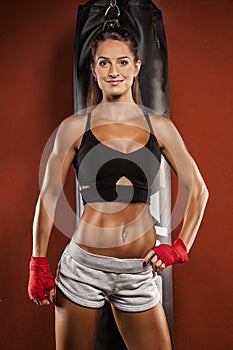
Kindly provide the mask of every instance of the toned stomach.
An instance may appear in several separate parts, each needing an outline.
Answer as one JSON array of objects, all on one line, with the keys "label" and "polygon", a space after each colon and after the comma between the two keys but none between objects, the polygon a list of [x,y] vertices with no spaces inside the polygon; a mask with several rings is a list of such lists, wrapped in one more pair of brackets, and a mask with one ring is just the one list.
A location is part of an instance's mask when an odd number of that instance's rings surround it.
[{"label": "toned stomach", "polygon": [[140,203],[132,203],[128,204],[124,203],[90,203],[85,205],[79,224],[74,233],[74,239],[82,249],[94,254],[109,256],[120,258],[142,258],[155,246],[156,238],[156,234],[148,204]]}]

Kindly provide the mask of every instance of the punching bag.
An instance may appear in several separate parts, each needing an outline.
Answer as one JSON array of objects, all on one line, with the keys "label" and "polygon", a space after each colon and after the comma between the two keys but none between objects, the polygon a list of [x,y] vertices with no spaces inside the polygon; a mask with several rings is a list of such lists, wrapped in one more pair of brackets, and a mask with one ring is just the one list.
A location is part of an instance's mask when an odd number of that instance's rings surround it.
[{"label": "punching bag", "polygon": [[[74,105],[76,115],[83,114],[86,107],[86,102],[90,73],[90,44],[97,33],[105,28],[114,28],[114,26],[123,26],[129,29],[135,37],[139,46],[139,57],[142,62],[139,78],[139,84],[143,106],[150,112],[169,117],[168,65],[167,58],[167,47],[162,14],[160,10],[149,0],[91,0],[78,8],[76,32],[74,51]],[[153,194],[151,198],[150,211],[154,219],[157,236],[157,243],[171,243],[170,215],[171,211],[170,200],[170,170],[164,158],[162,157],[159,183],[154,184]],[[117,329],[109,303],[106,301],[98,332],[97,350],[124,350],[126,347]],[[172,267],[167,267],[163,273],[158,272],[157,283],[168,322],[170,333],[172,338],[173,303],[172,298]],[[83,206],[77,182],[77,222],[83,211]]]}]

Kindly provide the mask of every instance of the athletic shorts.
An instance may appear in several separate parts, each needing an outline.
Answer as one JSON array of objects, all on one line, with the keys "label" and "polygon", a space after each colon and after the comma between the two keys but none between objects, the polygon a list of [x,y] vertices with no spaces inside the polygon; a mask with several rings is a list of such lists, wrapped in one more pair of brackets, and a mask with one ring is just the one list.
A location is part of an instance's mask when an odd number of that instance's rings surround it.
[{"label": "athletic shorts", "polygon": [[93,254],[85,251],[72,239],[62,254],[58,267],[56,279],[56,285],[68,299],[77,304],[85,307],[94,308],[100,308],[104,306],[106,300],[113,304],[114,307],[120,310],[128,312],[139,312],[147,310],[155,306],[160,300],[160,294],[155,281],[157,275],[150,264],[143,266],[143,259],[134,258],[132,259],[124,259]]}]

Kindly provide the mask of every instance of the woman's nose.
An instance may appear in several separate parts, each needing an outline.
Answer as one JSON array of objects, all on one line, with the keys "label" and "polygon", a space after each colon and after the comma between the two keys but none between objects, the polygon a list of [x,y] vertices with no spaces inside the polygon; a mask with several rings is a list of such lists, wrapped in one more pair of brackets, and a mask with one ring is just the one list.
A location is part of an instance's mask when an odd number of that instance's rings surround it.
[{"label": "woman's nose", "polygon": [[119,76],[119,73],[118,73],[115,65],[112,65],[109,70],[108,76],[113,78],[117,78],[115,77]]}]

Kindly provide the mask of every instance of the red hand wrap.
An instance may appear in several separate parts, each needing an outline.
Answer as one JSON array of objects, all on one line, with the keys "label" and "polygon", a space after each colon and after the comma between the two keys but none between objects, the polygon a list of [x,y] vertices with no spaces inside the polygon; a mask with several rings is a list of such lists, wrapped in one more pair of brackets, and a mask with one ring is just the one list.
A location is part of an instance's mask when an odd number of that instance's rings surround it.
[{"label": "red hand wrap", "polygon": [[46,294],[51,290],[55,288],[55,284],[53,276],[50,270],[49,262],[48,261],[47,257],[31,257],[30,266],[30,271],[28,287],[28,292],[30,299],[35,300],[39,300],[41,301],[46,299]]},{"label": "red hand wrap", "polygon": [[165,265],[166,266],[172,265],[176,263],[183,263],[188,261],[188,258],[187,249],[184,243],[181,239],[178,238],[172,245],[172,246],[165,244],[161,244],[153,249],[156,254],[162,261]]}]

